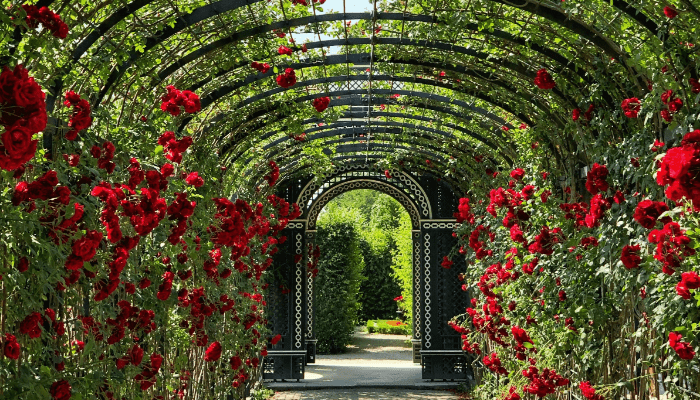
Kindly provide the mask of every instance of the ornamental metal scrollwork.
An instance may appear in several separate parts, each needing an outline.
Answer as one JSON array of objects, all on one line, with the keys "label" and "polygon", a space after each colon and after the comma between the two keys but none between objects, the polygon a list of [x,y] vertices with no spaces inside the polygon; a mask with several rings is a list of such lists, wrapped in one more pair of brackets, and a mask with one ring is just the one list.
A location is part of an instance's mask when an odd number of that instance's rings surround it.
[{"label": "ornamental metal scrollwork", "polygon": [[[298,349],[302,347],[302,316],[303,274],[306,271],[303,264],[304,260],[303,256],[300,261],[295,264],[295,301],[294,305],[295,315],[295,347]],[[299,232],[296,236],[295,251],[296,254],[303,254],[303,235]]]},{"label": "ornamental metal scrollwork", "polygon": [[311,206],[308,216],[308,229],[315,229],[317,217],[324,206],[334,198],[343,193],[358,189],[371,189],[379,191],[395,198],[398,202],[404,206],[411,219],[413,228],[418,230],[420,217],[418,210],[414,202],[403,192],[383,182],[374,180],[366,180],[355,180],[343,183],[333,187],[319,196]]},{"label": "ornamental metal scrollwork", "polygon": [[424,276],[424,286],[423,284],[424,292],[425,304],[424,308],[425,312],[425,337],[424,335],[425,343],[425,348],[428,349],[431,347],[431,310],[432,310],[430,298],[431,294],[430,259],[431,261],[430,252],[430,236],[427,232],[424,236],[424,259],[425,263]]},{"label": "ornamental metal scrollwork", "polygon": [[313,202],[335,185],[340,184],[346,181],[359,178],[384,182],[388,185],[397,189],[410,198],[420,211],[421,218],[431,218],[432,212],[431,205],[425,192],[421,186],[409,175],[399,170],[391,169],[389,174],[394,178],[390,181],[381,173],[370,171],[369,165],[361,165],[355,164],[336,167],[335,172],[327,179],[323,185],[311,182],[305,187],[297,199],[296,203],[305,211],[309,209]]}]

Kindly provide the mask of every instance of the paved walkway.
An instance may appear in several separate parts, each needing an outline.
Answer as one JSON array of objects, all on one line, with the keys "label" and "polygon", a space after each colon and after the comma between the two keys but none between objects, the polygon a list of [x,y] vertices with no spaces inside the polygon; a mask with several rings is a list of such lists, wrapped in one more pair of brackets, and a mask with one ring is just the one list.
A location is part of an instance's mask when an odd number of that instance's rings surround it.
[{"label": "paved walkway", "polygon": [[278,393],[271,399],[278,400],[397,400],[429,399],[444,400],[458,399],[454,394],[444,389],[457,387],[457,383],[447,382],[430,382],[421,380],[421,365],[412,363],[412,351],[410,341],[410,336],[374,334],[359,331],[354,334],[353,343],[345,354],[331,355],[317,355],[315,364],[307,364],[304,379],[300,381],[275,382],[267,381],[264,385]]},{"label": "paved walkway", "polygon": [[374,390],[368,389],[337,389],[335,390],[317,390],[301,392],[277,392],[272,400],[456,400],[457,398],[454,394],[447,391],[425,390],[418,391],[402,389],[386,389],[382,390],[378,389]]}]

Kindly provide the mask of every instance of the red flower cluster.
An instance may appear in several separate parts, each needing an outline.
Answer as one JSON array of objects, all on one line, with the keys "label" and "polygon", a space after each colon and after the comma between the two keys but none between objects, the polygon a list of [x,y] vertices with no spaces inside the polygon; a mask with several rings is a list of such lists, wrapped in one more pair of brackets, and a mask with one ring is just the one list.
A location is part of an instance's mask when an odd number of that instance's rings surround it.
[{"label": "red flower cluster", "polygon": [[669,222],[660,230],[655,230],[651,231],[648,238],[649,242],[657,245],[654,258],[663,263],[663,267],[662,271],[671,276],[680,265],[683,259],[687,256],[695,254],[695,250],[689,246],[690,242],[690,238],[684,235],[685,231],[681,229],[678,223],[674,222]]},{"label": "red flower cluster", "polygon": [[598,163],[594,163],[587,175],[587,180],[585,186],[590,193],[594,195],[600,191],[604,192],[608,190],[609,186],[606,180],[608,173],[608,168],[604,165],[599,165]]},{"label": "red flower cluster", "polygon": [[210,362],[219,360],[222,350],[221,344],[217,341],[215,341],[206,349],[204,359],[206,362]]},{"label": "red flower cluster", "polygon": [[641,258],[639,255],[640,249],[640,245],[625,245],[622,250],[621,256],[621,260],[626,269],[634,269],[639,268],[641,262]]},{"label": "red flower cluster", "polygon": [[0,169],[13,170],[20,168],[23,164],[33,158],[36,152],[38,140],[32,140],[33,135],[45,129],[47,122],[45,95],[39,85],[35,82],[33,77],[29,77],[28,72],[22,65],[18,65],[11,71],[6,65],[0,75],[0,107],[2,111],[0,115],[0,123],[6,131],[1,135],[0,150]]},{"label": "red flower cluster", "polygon": [[159,137],[158,142],[159,145],[163,146],[166,158],[172,162],[179,163],[182,161],[182,154],[192,145],[193,141],[192,137],[186,136],[179,140],[175,139],[175,133],[171,131],[166,131]]},{"label": "red flower cluster", "polygon": [[267,182],[270,187],[273,187],[276,183],[279,178],[279,173],[280,175],[279,169],[276,163],[272,160],[270,160],[268,164],[270,168],[270,172],[264,176],[264,180]]},{"label": "red flower cluster", "polygon": [[669,332],[669,345],[677,354],[681,359],[687,360],[691,360],[694,358],[695,352],[689,342],[682,342],[681,340],[683,336],[676,332]]},{"label": "red flower cluster", "polygon": [[21,346],[17,341],[15,336],[8,333],[6,333],[5,336],[3,348],[3,352],[5,356],[11,359],[16,360],[19,358]]},{"label": "red flower cluster", "polygon": [[80,98],[80,95],[71,90],[66,93],[64,104],[67,107],[73,107],[73,112],[67,125],[72,129],[66,133],[66,139],[71,140],[71,141],[76,139],[79,131],[86,129],[92,124],[92,118],[90,115],[91,110],[89,101]]},{"label": "red flower cluster", "polygon": [[548,90],[553,89],[556,85],[556,84],[546,69],[541,69],[537,71],[537,74],[534,79],[534,83],[537,87],[541,89]]},{"label": "red flower cluster", "polygon": [[564,378],[557,374],[555,370],[551,370],[546,368],[542,370],[541,374],[536,366],[531,366],[526,370],[521,371],[523,376],[530,379],[530,384],[524,387],[522,391],[529,393],[534,394],[541,398],[549,394],[555,393],[556,387],[569,386],[569,380]]},{"label": "red flower cluster", "polygon": [[471,233],[469,237],[469,246],[475,253],[476,258],[480,260],[481,259],[492,254],[492,250],[487,250],[484,248],[485,242],[479,240],[480,232],[489,232],[488,228],[483,225],[478,225]]},{"label": "red flower cluster", "polygon": [[53,36],[61,39],[65,39],[69,31],[68,26],[61,20],[60,16],[46,7],[39,8],[34,5],[28,5],[24,4],[22,7],[27,15],[26,22],[29,27],[35,29],[41,23],[43,27],[49,30]]},{"label": "red flower cluster", "polygon": [[508,375],[508,371],[501,365],[501,361],[498,357],[497,353],[493,352],[490,356],[483,357],[483,364],[489,369],[495,373],[504,375]]},{"label": "red flower cluster", "polygon": [[281,55],[287,55],[291,56],[293,54],[293,50],[283,45],[281,45],[278,49],[278,54]]},{"label": "red flower cluster", "polygon": [[[642,200],[637,206],[633,218],[641,225],[645,228],[650,229],[654,228],[658,219],[662,213],[669,210],[668,206],[663,202],[657,202],[650,200]],[[671,217],[665,217],[660,220],[664,224],[671,222]]]},{"label": "red flower cluster", "polygon": [[661,161],[660,168],[656,179],[658,184],[663,186],[668,185],[665,191],[666,196],[671,200],[678,201],[685,197],[687,199],[692,201],[696,209],[700,209],[700,179],[698,179],[698,173],[700,170],[700,130],[695,130],[686,134],[681,142],[681,146],[670,149]]},{"label": "red flower cluster", "polygon": [[161,110],[169,113],[173,116],[178,116],[181,112],[181,107],[184,107],[185,112],[192,114],[201,110],[201,103],[198,95],[188,90],[180,91],[170,84],[167,88],[168,93],[161,97],[162,102],[161,106]]},{"label": "red flower cluster", "polygon": [[635,97],[623,100],[621,106],[626,117],[631,118],[637,118],[639,112],[641,108],[641,103],[639,99]]},{"label": "red flower cluster", "polygon": [[271,67],[268,63],[260,63],[253,61],[251,64],[251,68],[258,70],[260,73],[264,74],[268,72]]},{"label": "red flower cluster", "polygon": [[125,356],[116,360],[117,369],[122,370],[126,365],[131,364],[137,366],[141,364],[144,355],[144,351],[138,344],[134,344]]},{"label": "red flower cluster", "polygon": [[30,183],[23,181],[18,182],[15,187],[12,197],[12,201],[13,205],[17,206],[26,201],[31,201],[30,209],[34,209],[34,200],[46,200],[55,199],[55,202],[66,205],[69,204],[71,191],[68,187],[58,185],[57,173],[53,170],[50,170],[36,180]]},{"label": "red flower cluster", "polygon": [[663,110],[662,109],[660,113],[666,122],[671,122],[675,113],[678,112],[683,105],[683,101],[675,96],[672,90],[667,90],[666,92],[662,93],[661,98],[662,102],[668,107]]},{"label": "red flower cluster", "polygon": [[512,171],[511,170],[510,176],[517,181],[518,181],[522,180],[525,174],[525,171],[521,168],[517,168]]},{"label": "red flower cluster", "polygon": [[157,353],[153,353],[150,357],[150,364],[144,367],[141,372],[134,377],[134,380],[140,384],[140,388],[145,391],[156,383],[156,376],[159,371],[163,361],[163,357]]},{"label": "red flower cluster", "polygon": [[579,387],[584,397],[589,400],[604,400],[604,397],[601,395],[596,393],[595,389],[591,386],[589,381],[584,381],[586,382],[580,382]]},{"label": "red flower cluster", "polygon": [[550,230],[548,226],[543,226],[539,234],[536,236],[534,241],[528,247],[528,251],[531,253],[537,253],[542,254],[549,255],[553,254],[553,245],[561,242],[562,238],[561,236],[562,234],[561,228],[555,228]]},{"label": "red flower cluster", "polygon": [[193,214],[196,202],[187,200],[187,193],[175,193],[176,199],[168,206],[167,211],[170,220],[175,220],[176,222],[171,231],[171,233],[168,237],[168,241],[172,244],[175,245],[179,243],[187,228],[187,222],[189,218]]},{"label": "red flower cluster", "polygon": [[77,270],[83,267],[84,262],[90,261],[95,255],[98,247],[103,237],[101,232],[88,230],[84,236],[73,243],[72,247],[73,253],[66,259],[65,266],[67,270]]},{"label": "red flower cluster", "polygon": [[31,338],[38,338],[41,334],[42,331],[40,327],[40,323],[42,322],[43,318],[41,314],[37,312],[32,312],[30,315],[26,316],[20,324],[20,332],[27,335]]},{"label": "red flower cluster", "polygon": [[53,383],[50,388],[49,392],[54,400],[69,400],[72,396],[70,383],[65,380],[61,380]]},{"label": "red flower cluster", "polygon": [[188,174],[185,180],[185,182],[189,185],[193,186],[196,188],[198,188],[204,185],[204,181],[202,177],[199,176],[198,172],[193,172]]},{"label": "red flower cluster", "polygon": [[667,18],[671,19],[675,18],[678,14],[678,13],[674,8],[669,6],[665,6],[663,10],[663,12]]},{"label": "red flower cluster", "polygon": [[689,300],[691,297],[689,290],[697,289],[700,288],[700,278],[696,272],[691,271],[689,272],[685,272],[681,274],[681,281],[677,284],[676,289],[677,294],[686,300]]},{"label": "red flower cluster", "polygon": [[450,269],[451,267],[454,263],[448,256],[444,256],[443,259],[442,263],[441,261],[441,266],[446,269]]},{"label": "red flower cluster", "polygon": [[98,168],[106,170],[110,175],[114,171],[116,164],[112,160],[114,156],[115,151],[115,147],[111,141],[107,141],[103,143],[102,148],[98,147],[97,145],[93,145],[91,149],[91,154],[94,158],[98,159]]},{"label": "red flower cluster", "polygon": [[288,88],[296,84],[296,77],[294,69],[290,68],[286,68],[283,74],[277,75],[276,81],[279,86],[283,88]]},{"label": "red flower cluster", "polygon": [[322,97],[314,99],[313,103],[313,107],[315,108],[317,112],[321,113],[322,112],[328,107],[330,102],[330,98],[326,96],[327,97]]},{"label": "red flower cluster", "polygon": [[457,221],[457,223],[462,223],[466,221],[471,224],[475,224],[475,219],[474,214],[470,212],[469,198],[460,198],[458,207],[458,211],[453,214]]}]

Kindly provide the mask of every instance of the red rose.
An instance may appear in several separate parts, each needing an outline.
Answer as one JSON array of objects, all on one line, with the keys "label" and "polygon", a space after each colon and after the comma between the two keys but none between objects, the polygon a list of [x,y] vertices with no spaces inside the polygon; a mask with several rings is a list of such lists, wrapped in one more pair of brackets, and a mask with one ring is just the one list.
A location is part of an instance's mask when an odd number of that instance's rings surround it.
[{"label": "red rose", "polygon": [[689,289],[696,289],[700,288],[700,278],[697,273],[698,272],[691,271],[689,272],[685,272],[681,274],[682,278],[682,283]]},{"label": "red rose", "polygon": [[18,360],[20,353],[20,344],[16,340],[16,336],[6,333],[5,336],[3,351],[5,356],[11,359]]},{"label": "red rose", "polygon": [[14,101],[17,106],[25,108],[39,108],[44,101],[45,95],[42,91],[40,86],[35,82],[33,77],[29,77],[28,79],[17,80],[14,85],[13,90]]},{"label": "red rose", "polygon": [[276,80],[278,85],[284,88],[288,88],[296,84],[296,77],[294,69],[288,67],[283,74],[277,76]]},{"label": "red rose", "polygon": [[681,342],[682,336],[681,334],[674,332],[669,332],[669,344],[672,349],[676,352],[681,359],[688,360],[693,360],[695,353],[691,345],[687,342]]},{"label": "red rose", "polygon": [[129,350],[129,353],[128,353],[131,364],[136,366],[140,364],[141,364],[144,353],[143,349],[136,344]]},{"label": "red rose", "polygon": [[195,187],[198,188],[204,185],[204,181],[203,178],[198,175],[198,172],[193,172],[189,174],[188,174],[185,180],[186,183]]},{"label": "red rose", "polygon": [[324,111],[329,105],[330,101],[330,97],[320,97],[313,100],[313,106],[319,113]]},{"label": "red rose", "polygon": [[621,106],[623,110],[625,115],[629,118],[637,118],[639,112],[641,108],[641,103],[639,99],[635,97],[623,100]]},{"label": "red rose", "polygon": [[539,88],[544,90],[548,90],[553,89],[556,85],[551,76],[546,69],[541,69],[537,71],[537,75],[534,80],[535,85]]},{"label": "red rose", "polygon": [[6,130],[2,136],[2,145],[4,148],[4,153],[8,156],[10,160],[14,161],[17,165],[14,169],[28,161],[33,157],[36,151],[37,140],[32,140],[33,133],[25,127],[19,124],[15,124]]},{"label": "red rose", "polygon": [[522,180],[525,175],[525,171],[521,168],[517,168],[512,171],[511,170],[510,176],[517,181],[518,181]]},{"label": "red rose", "polygon": [[641,261],[641,257],[639,256],[640,246],[638,245],[625,245],[622,250],[621,260],[626,269],[634,269],[639,268]]},{"label": "red rose", "polygon": [[654,228],[658,218],[662,213],[669,210],[668,206],[662,202],[657,202],[650,200],[644,200],[637,205],[633,218],[641,225],[645,228],[650,229]]},{"label": "red rose", "polygon": [[33,312],[24,319],[20,324],[20,332],[27,335],[31,338],[38,338],[41,334],[41,329],[38,324],[41,322],[42,318],[41,314],[37,312]]},{"label": "red rose", "polygon": [[663,12],[667,18],[671,19],[675,18],[678,14],[678,12],[673,8],[669,6],[665,6],[663,10]]},{"label": "red rose", "polygon": [[212,361],[216,361],[220,358],[222,350],[221,344],[217,341],[215,342],[214,342],[209,346],[205,352],[204,360],[208,362]]},{"label": "red rose", "polygon": [[61,380],[53,383],[49,391],[51,395],[54,400],[69,400],[71,397],[71,387],[69,383],[65,380]]}]

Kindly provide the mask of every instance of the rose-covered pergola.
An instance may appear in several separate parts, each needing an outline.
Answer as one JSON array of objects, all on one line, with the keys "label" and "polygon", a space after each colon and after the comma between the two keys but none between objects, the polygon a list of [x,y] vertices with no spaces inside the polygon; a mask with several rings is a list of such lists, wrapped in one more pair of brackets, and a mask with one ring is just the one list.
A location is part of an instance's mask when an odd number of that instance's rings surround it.
[{"label": "rose-covered pergola", "polygon": [[292,243],[284,232],[304,211],[278,195],[299,182],[323,184],[340,168],[362,167],[369,175],[395,171],[438,181],[463,198],[456,211],[458,245],[443,255],[442,268],[457,271],[473,306],[449,322],[472,359],[479,395],[485,398],[650,398],[664,391],[677,396],[698,396],[698,279],[696,259],[698,182],[698,132],[697,0],[589,1],[528,0],[374,1],[365,12],[313,0],[127,1],[80,2],[40,0],[37,4],[3,2],[0,92],[0,174],[3,229],[0,238],[1,311],[0,392],[8,398],[241,398],[261,374],[262,358],[282,337],[268,327],[267,292],[275,266],[273,255]]}]

